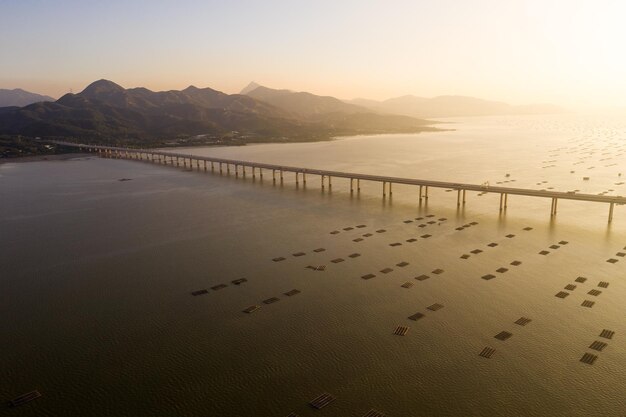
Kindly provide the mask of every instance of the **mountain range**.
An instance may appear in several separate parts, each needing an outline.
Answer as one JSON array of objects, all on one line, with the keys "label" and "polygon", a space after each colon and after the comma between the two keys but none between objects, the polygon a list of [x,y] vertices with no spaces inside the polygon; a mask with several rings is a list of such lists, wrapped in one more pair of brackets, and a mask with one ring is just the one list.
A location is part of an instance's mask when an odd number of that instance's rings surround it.
[{"label": "mountain range", "polygon": [[[65,95],[54,102],[40,102],[21,107],[0,107],[0,134],[34,137],[72,138],[88,142],[115,143],[139,143],[145,146],[167,143],[188,143],[190,139],[202,142],[216,142],[291,141],[324,139],[335,136],[361,134],[415,132],[435,129],[428,126],[432,122],[401,115],[377,114],[366,108],[344,103],[332,97],[322,97],[307,93],[293,93],[257,87],[248,94],[227,94],[208,88],[189,87],[180,91],[175,90],[156,92],[143,88],[126,89],[108,80],[99,80],[89,85],[81,93]],[[282,96],[293,97],[292,102],[283,98],[278,104],[269,99],[273,92]],[[268,97],[268,101],[258,98],[264,95]],[[289,105],[303,101],[301,105]]]},{"label": "mountain range", "polygon": [[29,92],[22,89],[17,88],[12,90],[6,89],[0,89],[0,107],[17,106],[22,107],[33,103],[45,101],[55,101],[52,97],[47,96]]},{"label": "mountain range", "polygon": [[107,80],[100,80],[90,84],[78,94],[69,93],[57,100],[19,90],[0,90],[17,92],[14,96],[37,101],[29,105],[0,107],[0,135],[49,138],[60,138],[111,144],[131,144],[145,146],[158,146],[168,144],[208,144],[212,143],[239,144],[249,142],[294,141],[317,140],[346,135],[392,133],[411,133],[438,129],[432,126],[435,122],[424,119],[442,117],[550,113],[562,111],[559,107],[549,105],[513,106],[505,103],[460,96],[443,96],[432,98],[405,96],[382,101],[359,99],[343,101],[333,97],[268,88],[252,82],[238,94],[228,94],[209,88],[190,86],[186,89],[155,92],[145,88],[126,88]]}]

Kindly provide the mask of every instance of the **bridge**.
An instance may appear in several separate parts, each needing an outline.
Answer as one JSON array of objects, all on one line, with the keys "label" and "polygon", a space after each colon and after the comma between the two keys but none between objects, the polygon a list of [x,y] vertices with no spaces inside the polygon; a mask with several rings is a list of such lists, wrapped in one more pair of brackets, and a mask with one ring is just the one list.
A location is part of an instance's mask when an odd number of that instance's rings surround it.
[{"label": "bridge", "polygon": [[321,188],[325,189],[326,181],[330,190],[332,186],[332,178],[344,178],[350,180],[350,192],[354,192],[356,182],[356,190],[360,191],[361,181],[378,182],[382,184],[382,197],[392,196],[392,184],[399,184],[419,186],[419,200],[428,199],[429,188],[439,188],[457,190],[457,207],[465,203],[466,191],[476,191],[482,193],[494,193],[500,195],[500,210],[506,209],[509,195],[516,195],[551,199],[550,215],[554,217],[557,213],[557,207],[559,199],[604,203],[609,205],[608,222],[612,222],[613,218],[614,206],[626,204],[626,197],[576,193],[570,191],[566,192],[518,188],[450,182],[383,176],[279,165],[255,162],[185,154],[158,150],[89,145],[57,141],[51,141],[55,144],[70,147],[75,147],[85,151],[96,152],[103,157],[150,161],[156,163],[186,168],[188,163],[191,169],[195,163],[197,169],[207,171],[223,173],[225,168],[227,174],[231,175],[231,166],[233,167],[235,176],[238,177],[240,167],[242,176],[246,177],[246,168],[250,168],[252,177],[256,179],[257,171],[262,179],[264,169],[272,172],[273,183],[277,183],[277,172],[282,185],[285,173],[295,173],[296,186],[300,183],[300,175],[304,185],[307,181],[307,175],[319,176],[321,180]]}]

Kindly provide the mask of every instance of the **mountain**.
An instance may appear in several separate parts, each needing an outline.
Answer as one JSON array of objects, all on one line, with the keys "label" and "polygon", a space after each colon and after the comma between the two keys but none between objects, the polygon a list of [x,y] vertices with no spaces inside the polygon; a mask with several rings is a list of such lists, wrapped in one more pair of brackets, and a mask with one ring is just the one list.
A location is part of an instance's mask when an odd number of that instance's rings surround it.
[{"label": "mountain", "polygon": [[52,97],[47,96],[29,92],[18,88],[12,90],[4,89],[0,89],[0,107],[17,106],[22,107],[33,103],[45,101],[55,101]]},{"label": "mountain", "polygon": [[362,106],[346,103],[334,97],[328,96],[320,96],[305,92],[295,92],[288,90],[281,90],[260,86],[256,83],[252,83],[242,90],[247,92],[247,96],[266,102],[288,113],[293,117],[305,121],[324,125],[340,131],[351,132],[355,134],[402,132],[409,132],[419,130],[434,130],[425,127],[433,122],[402,115],[380,114]]},{"label": "mountain", "polygon": [[400,114],[415,117],[435,118],[440,117],[452,117],[477,116],[527,114],[536,114],[559,113],[565,111],[557,106],[546,104],[516,106],[505,103],[464,96],[440,96],[432,98],[419,97],[408,95],[381,101],[358,99],[348,101],[348,103],[365,107],[378,112]]},{"label": "mountain", "polygon": [[371,110],[357,105],[346,103],[336,98],[328,96],[320,96],[305,92],[295,92],[288,90],[281,90],[273,89],[262,86],[258,86],[254,89],[250,89],[252,84],[245,88],[247,96],[266,102],[293,114],[299,117],[317,119],[324,115],[331,113],[343,113],[347,114],[366,113],[371,113]]},{"label": "mountain", "polygon": [[253,81],[241,90],[240,94],[245,95],[257,88],[261,86],[260,85]]},{"label": "mountain", "polygon": [[313,104],[319,100],[321,104],[311,107],[318,110],[306,112],[305,106],[298,108],[281,107],[249,95],[234,94],[230,95],[210,88],[189,87],[181,91],[176,90],[156,92],[143,88],[126,89],[108,80],[99,80],[89,85],[81,93],[65,95],[55,102],[41,102],[22,107],[11,107],[0,110],[0,134],[37,137],[74,138],[87,142],[152,145],[175,142],[189,144],[190,139],[213,143],[263,141],[297,141],[328,138],[334,136],[368,133],[394,133],[434,130],[426,126],[429,122],[404,116],[380,115],[368,115],[369,110],[348,104],[331,97],[320,97],[307,93],[299,93]]}]

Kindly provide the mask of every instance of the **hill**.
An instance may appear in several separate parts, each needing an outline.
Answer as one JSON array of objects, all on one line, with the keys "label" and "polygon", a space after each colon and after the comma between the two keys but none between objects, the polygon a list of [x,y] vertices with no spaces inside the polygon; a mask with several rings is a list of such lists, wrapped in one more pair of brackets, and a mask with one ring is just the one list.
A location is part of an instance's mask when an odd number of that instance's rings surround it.
[{"label": "hill", "polygon": [[0,107],[16,106],[20,107],[28,105],[33,103],[45,101],[55,101],[52,97],[47,96],[29,92],[18,88],[13,90],[5,89],[0,89]]}]

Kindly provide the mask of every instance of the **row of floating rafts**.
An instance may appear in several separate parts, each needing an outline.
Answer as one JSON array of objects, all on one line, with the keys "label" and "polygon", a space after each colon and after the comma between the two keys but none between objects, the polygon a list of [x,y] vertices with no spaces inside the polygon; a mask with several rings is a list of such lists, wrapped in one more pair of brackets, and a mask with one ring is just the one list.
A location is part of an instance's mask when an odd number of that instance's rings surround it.
[{"label": "row of floating rafts", "polygon": [[16,407],[25,404],[38,398],[41,397],[41,393],[39,391],[35,390],[30,392],[29,392],[18,397],[8,402],[11,407]]}]

